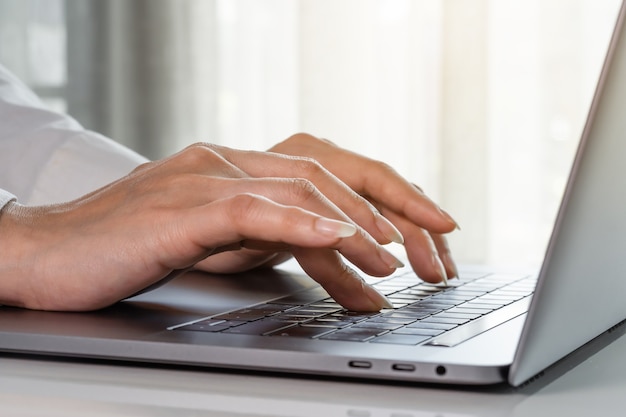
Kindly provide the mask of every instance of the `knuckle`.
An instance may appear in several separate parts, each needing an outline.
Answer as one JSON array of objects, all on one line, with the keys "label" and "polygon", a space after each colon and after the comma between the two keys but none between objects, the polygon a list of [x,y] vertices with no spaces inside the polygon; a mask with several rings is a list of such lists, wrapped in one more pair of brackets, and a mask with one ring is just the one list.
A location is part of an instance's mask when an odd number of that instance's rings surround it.
[{"label": "knuckle", "polygon": [[137,166],[131,173],[131,174],[135,174],[149,170],[155,166],[157,165],[157,163],[153,161],[149,161],[151,162],[145,162]]},{"label": "knuckle", "polygon": [[298,157],[294,159],[295,167],[297,171],[301,175],[306,178],[313,178],[326,173],[325,168],[316,160],[312,158],[306,157]]},{"label": "knuckle", "polygon": [[286,180],[288,186],[287,190],[289,195],[296,199],[296,201],[308,200],[308,199],[316,197],[319,193],[314,183],[309,180],[305,178],[292,178]]},{"label": "knuckle", "polygon": [[231,197],[228,212],[231,219],[237,224],[244,219],[256,216],[259,210],[260,202],[260,197],[247,193],[243,193]]},{"label": "knuckle", "polygon": [[295,142],[302,144],[323,144],[327,145],[336,146],[335,143],[325,138],[320,138],[305,132],[300,132],[295,134],[294,134],[287,138],[286,141]]},{"label": "knuckle", "polygon": [[307,133],[301,132],[292,135],[288,138],[285,141],[303,143],[314,141],[318,139],[314,136]]},{"label": "knuckle", "polygon": [[193,167],[205,167],[209,165],[213,165],[223,160],[223,158],[209,145],[200,143],[196,143],[186,148],[177,155],[177,159],[186,166]]},{"label": "knuckle", "polygon": [[373,160],[371,161],[374,171],[377,172],[385,174],[389,173],[390,174],[396,174],[396,171],[392,166],[385,162],[377,160]]}]

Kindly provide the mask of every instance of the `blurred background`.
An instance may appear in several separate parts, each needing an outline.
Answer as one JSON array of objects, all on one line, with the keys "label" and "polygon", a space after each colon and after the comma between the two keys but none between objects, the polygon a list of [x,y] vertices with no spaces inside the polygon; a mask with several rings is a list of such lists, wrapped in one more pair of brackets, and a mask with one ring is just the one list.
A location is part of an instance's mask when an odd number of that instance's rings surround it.
[{"label": "blurred background", "polygon": [[199,140],[245,149],[262,150],[300,130],[330,139],[343,146],[390,163],[417,184],[457,219],[463,229],[449,237],[457,262],[533,265],[541,261],[620,5],[618,0],[73,0],[0,0],[0,62],[25,80],[52,108],[71,114],[86,127],[102,133],[153,159],[165,156]]}]

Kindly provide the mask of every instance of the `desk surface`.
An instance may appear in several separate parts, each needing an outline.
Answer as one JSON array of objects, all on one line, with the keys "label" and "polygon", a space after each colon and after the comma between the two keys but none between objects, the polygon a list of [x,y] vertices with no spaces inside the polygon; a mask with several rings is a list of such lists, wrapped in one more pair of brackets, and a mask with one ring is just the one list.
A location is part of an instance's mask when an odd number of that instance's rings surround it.
[{"label": "desk surface", "polygon": [[563,369],[533,383],[521,390],[487,389],[454,389],[438,387],[398,385],[234,373],[188,369],[179,369],[99,363],[0,356],[0,415],[15,416],[177,416],[259,416],[354,417],[547,416],[590,416],[600,412],[603,416],[624,415],[622,398],[626,392],[626,362],[622,359],[626,348],[626,336],[622,336],[601,350],[589,349],[584,361],[577,360],[561,365]]}]

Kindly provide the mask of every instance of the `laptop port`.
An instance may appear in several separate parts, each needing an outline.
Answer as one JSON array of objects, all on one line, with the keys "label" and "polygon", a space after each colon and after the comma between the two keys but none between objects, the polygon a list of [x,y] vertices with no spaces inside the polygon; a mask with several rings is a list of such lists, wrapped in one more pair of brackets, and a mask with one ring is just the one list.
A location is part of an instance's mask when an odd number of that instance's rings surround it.
[{"label": "laptop port", "polygon": [[372,367],[372,363],[368,361],[354,360],[349,362],[349,366],[353,368],[355,368],[368,369]]},{"label": "laptop port", "polygon": [[393,364],[392,367],[393,370],[398,371],[411,372],[415,371],[415,365],[403,363],[399,363],[397,364]]}]

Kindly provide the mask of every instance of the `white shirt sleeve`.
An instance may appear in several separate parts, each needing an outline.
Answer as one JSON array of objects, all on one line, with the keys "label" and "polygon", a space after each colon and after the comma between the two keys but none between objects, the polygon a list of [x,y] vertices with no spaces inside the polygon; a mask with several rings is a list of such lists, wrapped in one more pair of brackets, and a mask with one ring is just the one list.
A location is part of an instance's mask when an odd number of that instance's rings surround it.
[{"label": "white shirt sleeve", "polygon": [[16,197],[11,193],[7,191],[0,189],[0,210],[8,203],[11,201],[16,200]]},{"label": "white shirt sleeve", "polygon": [[72,200],[124,176],[147,159],[125,147],[99,134],[85,129],[71,117],[47,109],[32,91],[0,65],[0,192],[0,208],[14,197],[21,203],[29,205],[42,205]]}]

